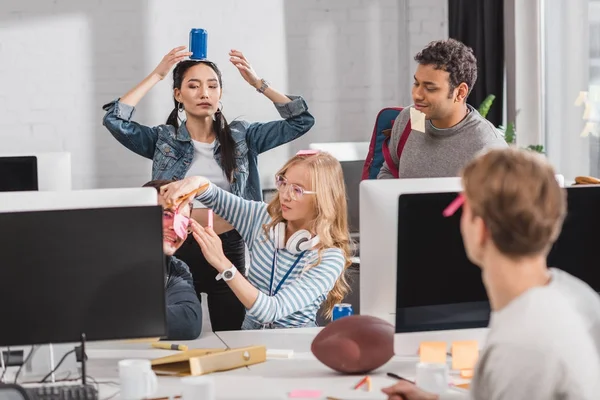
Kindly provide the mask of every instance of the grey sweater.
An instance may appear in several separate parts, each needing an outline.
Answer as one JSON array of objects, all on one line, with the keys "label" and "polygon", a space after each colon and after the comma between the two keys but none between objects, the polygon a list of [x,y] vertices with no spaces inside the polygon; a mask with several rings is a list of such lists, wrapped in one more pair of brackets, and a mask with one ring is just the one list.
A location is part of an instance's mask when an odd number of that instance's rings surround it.
[{"label": "grey sweater", "polygon": [[[389,144],[390,154],[399,173],[399,178],[419,178],[452,177],[459,176],[461,169],[478,153],[485,149],[496,147],[507,147],[506,142],[498,130],[472,107],[467,105],[470,111],[462,121],[453,127],[445,129],[439,129],[434,127],[430,120],[425,121],[425,132],[412,130],[403,150],[400,161],[397,156],[397,149],[402,133],[410,119],[410,108],[406,107],[401,112],[394,123]],[[394,177],[385,161],[378,175],[378,179],[390,179]]]},{"label": "grey sweater", "polygon": [[490,330],[468,394],[454,393],[452,389],[440,396],[441,400],[459,399],[492,400],[600,400],[600,297],[587,284],[563,271],[551,269],[552,280],[549,285],[528,290],[501,310],[492,314],[490,322]]}]

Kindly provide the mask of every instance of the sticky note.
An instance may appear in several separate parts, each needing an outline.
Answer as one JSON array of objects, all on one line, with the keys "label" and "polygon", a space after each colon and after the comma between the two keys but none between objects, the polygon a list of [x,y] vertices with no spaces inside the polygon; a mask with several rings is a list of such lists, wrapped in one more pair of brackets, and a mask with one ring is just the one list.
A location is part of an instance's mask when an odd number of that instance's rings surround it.
[{"label": "sticky note", "polygon": [[186,217],[182,215],[178,212],[177,211],[174,215],[173,222],[173,228],[177,236],[183,239],[186,237],[187,232],[187,228],[189,224],[189,218]]},{"label": "sticky note", "polygon": [[418,110],[412,107],[410,109],[410,114],[411,128],[414,130],[421,132],[425,132],[425,114]]},{"label": "sticky note", "polygon": [[580,106],[584,103],[587,102],[588,94],[588,92],[582,91],[580,91],[578,96],[575,101],[574,105],[576,106]]},{"label": "sticky note", "polygon": [[301,150],[296,153],[296,156],[305,155],[313,155],[319,153],[319,150]]},{"label": "sticky note", "polygon": [[461,370],[474,369],[478,359],[479,355],[478,342],[473,340],[471,341],[460,341],[452,342],[451,348],[452,362],[452,369],[457,370]]},{"label": "sticky note", "polygon": [[208,222],[207,224],[209,228],[212,228],[213,226],[213,213],[212,209],[208,209]]},{"label": "sticky note", "polygon": [[472,378],[474,373],[473,369],[465,369],[460,371],[460,377],[464,379],[470,379]]},{"label": "sticky note", "polygon": [[447,351],[447,346],[446,342],[421,342],[419,350],[420,362],[425,363],[446,363]]},{"label": "sticky note", "polygon": [[295,390],[290,392],[289,393],[289,398],[320,398],[322,394],[321,391],[315,390]]}]

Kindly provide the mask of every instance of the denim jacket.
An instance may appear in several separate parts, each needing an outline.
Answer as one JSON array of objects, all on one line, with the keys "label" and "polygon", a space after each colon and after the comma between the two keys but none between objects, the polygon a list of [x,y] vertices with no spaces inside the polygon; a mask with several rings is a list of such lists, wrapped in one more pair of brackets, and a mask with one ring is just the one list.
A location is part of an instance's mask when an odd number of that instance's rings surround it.
[{"label": "denim jacket", "polygon": [[[285,104],[274,103],[276,108],[283,119],[264,123],[252,123],[241,120],[235,120],[230,123],[231,132],[235,143],[236,168],[231,186],[231,193],[250,200],[262,201],[262,193],[257,164],[258,155],[269,150],[292,141],[306,133],[314,124],[314,118],[308,111],[308,106],[301,96],[288,96],[292,101]],[[190,135],[184,123],[177,130],[169,125],[160,125],[153,127],[144,126],[131,120],[136,108],[122,103],[117,99],[102,107],[106,112],[103,123],[115,138],[128,149],[142,156],[153,160],[152,179],[173,179],[178,180],[184,178],[193,160],[194,148]],[[214,150],[214,158],[222,168],[220,146],[217,140]]]}]

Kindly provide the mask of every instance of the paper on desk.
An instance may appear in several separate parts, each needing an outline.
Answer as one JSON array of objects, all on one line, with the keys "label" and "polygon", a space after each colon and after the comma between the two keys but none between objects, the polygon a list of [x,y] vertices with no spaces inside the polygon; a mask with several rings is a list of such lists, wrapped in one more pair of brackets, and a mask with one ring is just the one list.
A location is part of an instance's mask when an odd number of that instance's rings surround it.
[{"label": "paper on desk", "polygon": [[411,128],[414,130],[421,132],[425,132],[425,114],[418,110],[412,107],[410,109],[410,114]]},{"label": "paper on desk", "polygon": [[322,392],[318,390],[294,390],[290,392],[289,391],[288,397],[291,398],[298,398],[302,399],[313,398],[320,398],[322,394]]}]

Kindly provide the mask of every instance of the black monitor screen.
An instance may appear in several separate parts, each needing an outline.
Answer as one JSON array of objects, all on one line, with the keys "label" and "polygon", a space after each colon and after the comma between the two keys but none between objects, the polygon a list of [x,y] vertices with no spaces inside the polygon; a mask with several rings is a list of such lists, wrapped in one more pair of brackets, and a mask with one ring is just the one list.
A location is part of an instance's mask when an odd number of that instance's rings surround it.
[{"label": "black monitor screen", "polygon": [[600,292],[600,261],[595,250],[598,245],[600,226],[600,187],[594,186],[582,187],[567,187],[568,211],[561,232],[548,257],[548,266],[559,268],[579,278],[592,287],[595,291]]},{"label": "black monitor screen", "polygon": [[364,163],[364,160],[360,161],[344,161],[340,162],[342,169],[346,188],[348,212],[348,220],[350,232],[355,233],[359,232],[360,225],[359,224],[359,188],[361,180]]},{"label": "black monitor screen", "polygon": [[38,190],[38,182],[37,157],[33,156],[25,156],[23,157],[0,157],[0,192],[23,191],[34,191]]},{"label": "black monitor screen", "polygon": [[442,215],[442,211],[458,194],[454,192],[449,193],[434,193],[404,194],[399,197],[398,222],[398,243],[396,331],[401,332],[472,328],[487,326],[490,310],[485,289],[482,283],[480,269],[469,261],[465,252],[460,232],[460,209],[451,217],[447,218]]},{"label": "black monitor screen", "polygon": [[[480,269],[467,259],[460,232],[461,208],[451,217],[447,218],[442,215],[442,211],[456,197],[457,193],[403,194],[399,198],[396,332],[402,332],[483,327],[488,325],[490,308],[482,281]],[[600,187],[568,187],[567,191],[568,211],[562,230],[548,257],[548,266],[559,268],[583,280],[595,290],[600,293],[600,270],[598,266],[598,258],[595,252],[600,224]]]},{"label": "black monitor screen", "polygon": [[165,262],[162,247],[162,212],[159,206],[132,207],[8,213],[0,213],[0,253],[2,257],[0,268],[0,319],[2,326],[0,330],[0,346],[69,342],[77,342],[84,332],[90,341],[164,336],[166,332],[165,277]]}]

